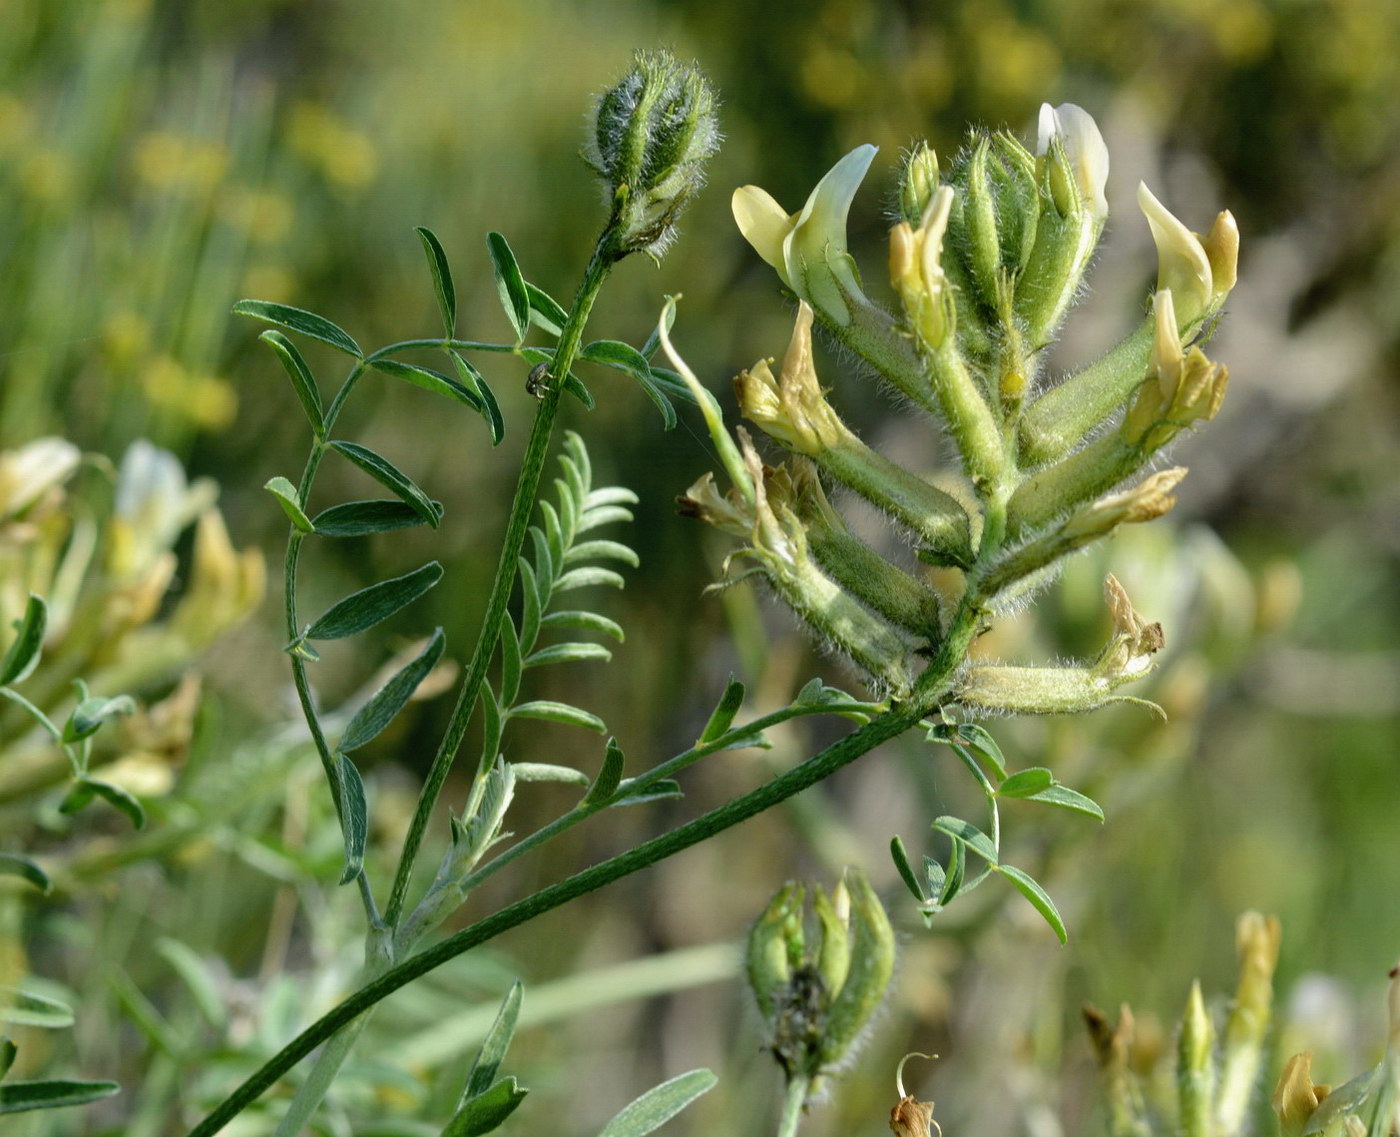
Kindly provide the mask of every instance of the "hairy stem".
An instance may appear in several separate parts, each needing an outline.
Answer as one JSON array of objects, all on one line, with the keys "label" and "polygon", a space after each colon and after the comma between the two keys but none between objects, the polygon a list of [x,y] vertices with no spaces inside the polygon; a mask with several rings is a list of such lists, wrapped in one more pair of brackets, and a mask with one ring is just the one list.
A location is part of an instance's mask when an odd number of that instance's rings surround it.
[{"label": "hairy stem", "polygon": [[497,567],[477,643],[460,689],[458,699],[429,771],[403,844],[385,916],[389,927],[396,927],[401,919],[417,856],[432,812],[464,736],[499,638],[547,454],[564,381],[575,359],[590,309],[614,261],[609,244],[609,230],[605,230],[585,273],[550,366],[551,380],[541,397],[522,463]]},{"label": "hairy stem", "polygon": [[806,1077],[794,1076],[788,1082],[777,1137],[795,1137],[805,1104],[810,1084]]},{"label": "hairy stem", "polygon": [[[187,1135],[190,1137],[211,1137],[325,1040],[393,992],[457,956],[574,899],[674,855],[764,811],[811,786],[914,725],[942,701],[961,656],[943,652],[924,673],[912,699],[880,715],[806,761],[760,787],[676,829],[515,902],[406,960],[366,985],[307,1028],[252,1075]],[[949,638],[966,648],[966,638],[955,636]]]}]

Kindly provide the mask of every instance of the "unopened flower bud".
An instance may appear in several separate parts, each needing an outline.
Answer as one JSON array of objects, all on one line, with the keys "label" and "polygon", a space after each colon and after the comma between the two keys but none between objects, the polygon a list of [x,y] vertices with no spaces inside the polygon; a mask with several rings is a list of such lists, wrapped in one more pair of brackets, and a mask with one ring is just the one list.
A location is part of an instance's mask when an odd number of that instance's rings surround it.
[{"label": "unopened flower bud", "polygon": [[749,979],[772,1037],[772,1049],[789,1078],[813,1082],[842,1062],[882,1000],[893,971],[894,935],[884,911],[865,877],[856,869],[847,869],[846,881],[829,896],[816,887],[811,890],[816,920],[815,936],[805,934],[802,926],[804,891],[801,885],[787,884],[774,898],[750,934],[748,962]]},{"label": "unopened flower bud", "polygon": [[668,51],[636,52],[630,72],[599,98],[587,159],[605,183],[614,209],[615,247],[618,255],[642,251],[658,258],[674,236],[676,223],[686,205],[704,183],[705,163],[718,147],[719,135],[714,94],[702,72],[692,64],[682,64]]},{"label": "unopened flower bud", "polygon": [[1040,111],[1037,153],[1046,157],[1053,201],[1061,215],[1068,216],[1082,207],[1101,222],[1108,214],[1105,191],[1109,168],[1109,153],[1093,117],[1077,105],[1066,103],[1054,108],[1043,103]]},{"label": "unopened flower bud", "polygon": [[920,219],[917,230],[904,220],[895,226],[890,235],[890,280],[902,302],[909,327],[924,344],[933,349],[941,347],[952,330],[955,318],[952,291],[941,263],[943,244],[954,196],[951,187],[941,186],[934,193]]},{"label": "unopened flower bud", "polygon": [[847,868],[846,881],[850,891],[851,929],[850,963],[845,980],[832,1001],[822,1058],[827,1066],[839,1063],[861,1034],[884,999],[893,971],[895,952],[895,936],[884,908],[865,875],[857,869]]},{"label": "unopened flower bud", "polygon": [[[800,937],[804,888],[800,883],[789,882],[778,891],[750,931],[746,955],[747,975],[750,987],[765,1019],[772,1019],[778,1002],[791,981],[793,968],[791,960],[794,931]],[[800,959],[801,947],[800,940],[797,945],[797,953]]]},{"label": "unopened flower bud", "polygon": [[900,181],[900,216],[912,225],[918,225],[939,186],[939,164],[935,151],[925,142],[920,140],[910,152],[905,162]]},{"label": "unopened flower bud", "polygon": [[1237,1134],[1244,1123],[1259,1070],[1273,999],[1272,979],[1278,960],[1281,931],[1278,919],[1250,911],[1240,916],[1236,928],[1236,944],[1240,962],[1239,980],[1234,1003],[1226,1024],[1222,1054],[1220,1089],[1216,1106],[1217,1133]]},{"label": "unopened flower bud", "polygon": [[1271,1106],[1278,1119],[1283,1137],[1300,1137],[1308,1121],[1320,1103],[1318,1089],[1311,1077],[1312,1051],[1294,1054],[1288,1061],[1271,1097]]},{"label": "unopened flower bud", "polygon": [[1183,1137],[1211,1137],[1211,1120],[1215,1082],[1214,1055],[1215,1029],[1206,1009],[1198,982],[1193,983],[1181,1024],[1178,1045],[1177,1081],[1179,1100],[1179,1124]]}]

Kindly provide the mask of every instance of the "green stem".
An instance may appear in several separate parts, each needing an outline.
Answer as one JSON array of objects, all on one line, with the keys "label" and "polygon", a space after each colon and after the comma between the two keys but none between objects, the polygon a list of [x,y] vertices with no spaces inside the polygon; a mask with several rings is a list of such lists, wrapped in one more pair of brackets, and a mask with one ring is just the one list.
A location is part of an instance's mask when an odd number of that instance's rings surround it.
[{"label": "green stem", "polygon": [[[337,818],[343,821],[343,799],[340,767],[326,739],[315,705],[304,659],[293,654],[291,659],[294,684],[301,708],[333,795]],[[356,364],[337,392],[324,416],[324,431],[309,455],[298,486],[298,500],[303,503],[307,501],[322,459],[327,449],[325,441],[353,389],[365,372],[368,363],[363,360]],[[297,607],[297,573],[301,547],[306,535],[293,527],[290,532],[284,562],[284,607],[285,629],[289,640],[295,640],[299,634]],[[362,872],[357,880],[370,927],[377,927],[381,923],[377,905]]]},{"label": "green stem", "polygon": [[431,766],[404,841],[385,916],[388,926],[397,927],[402,917],[410,881],[428,821],[465,734],[500,635],[535,500],[556,417],[563,382],[575,360],[586,321],[597,294],[615,259],[610,247],[609,228],[598,243],[579,288],[568,320],[563,330],[550,368],[553,379],[541,397],[520,471],[498,565],[477,642],[455,706]]},{"label": "green stem", "polygon": [[777,1137],[795,1137],[805,1104],[810,1084],[806,1077],[794,1076],[788,1082]]},{"label": "green stem", "polygon": [[[633,792],[639,792],[685,769],[709,755],[726,750],[740,740],[802,715],[787,707],[733,728],[709,742],[678,754],[631,780],[628,785]],[[519,841],[461,880],[455,886],[462,897],[466,897],[487,879],[523,855],[537,848],[581,822],[606,810],[608,803],[591,808],[575,807]],[[410,949],[435,925],[421,917],[435,907],[427,904],[426,899],[402,927],[396,939],[396,955]],[[809,713],[835,713],[833,708],[812,708]],[[874,704],[854,704],[855,709],[871,709]]]},{"label": "green stem", "polygon": [[[211,1137],[326,1039],[393,992],[455,957],[574,899],[674,855],[768,809],[816,783],[911,727],[938,705],[946,693],[957,661],[942,652],[921,678],[915,694],[907,703],[884,713],[791,770],[756,789],[676,829],[537,892],[506,907],[413,956],[360,989],[307,1028],[253,1074],[187,1135],[190,1137]],[[950,641],[967,645],[964,636],[950,636]]]},{"label": "green stem", "polygon": [[441,350],[480,351],[513,354],[519,350],[519,345],[439,338],[423,338],[403,341],[388,345],[377,350],[367,357],[366,362],[371,365],[378,360],[409,350]]}]

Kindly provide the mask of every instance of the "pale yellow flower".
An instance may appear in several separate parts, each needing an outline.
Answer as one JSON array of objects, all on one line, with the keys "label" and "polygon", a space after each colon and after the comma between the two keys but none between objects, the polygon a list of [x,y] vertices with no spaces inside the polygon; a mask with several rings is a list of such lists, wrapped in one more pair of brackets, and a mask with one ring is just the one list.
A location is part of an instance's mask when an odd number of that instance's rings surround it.
[{"label": "pale yellow flower", "polygon": [[753,185],[739,187],[732,196],[732,212],[742,234],[766,262],[775,268],[786,286],[843,327],[851,322],[849,302],[865,303],[846,244],[846,222],[851,202],[878,149],[866,143],[847,154],[820,181],[801,210],[790,215],[768,192]]}]

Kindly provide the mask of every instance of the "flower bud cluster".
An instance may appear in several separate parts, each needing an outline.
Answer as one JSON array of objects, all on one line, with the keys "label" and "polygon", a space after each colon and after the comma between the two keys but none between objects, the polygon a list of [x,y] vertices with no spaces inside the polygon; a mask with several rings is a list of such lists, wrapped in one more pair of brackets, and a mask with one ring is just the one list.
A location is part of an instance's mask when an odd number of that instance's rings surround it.
[{"label": "flower bud cluster", "polygon": [[[915,146],[904,161],[889,244],[889,280],[897,307],[890,311],[865,291],[847,246],[846,216],[877,151],[861,145],[836,163],[795,213],[755,185],[736,189],[731,206],[740,231],[798,303],[796,326],[780,368],[763,359],[739,375],[734,386],[743,415],[804,464],[780,476],[754,456],[725,459],[736,490],[727,497],[703,479],[686,495],[686,510],[745,538],[763,576],[825,639],[860,664],[879,685],[898,697],[930,657],[957,664],[989,617],[1045,583],[1067,556],[1127,525],[1152,520],[1171,509],[1184,468],[1143,474],[1180,432],[1215,417],[1225,393],[1228,371],[1189,343],[1222,306],[1235,280],[1239,236],[1229,213],[1221,213],[1205,236],[1192,233],[1143,187],[1138,198],[1158,250],[1158,284],[1148,319],[1101,359],[1056,382],[1043,373],[1042,355],[1076,299],[1107,217],[1108,151],[1093,119],[1078,106],[1043,107],[1034,153],[1008,132],[977,132],[945,168],[926,143]],[[1074,668],[962,667],[953,698],[978,711],[1060,712],[1089,709],[1147,670],[1161,642],[1161,629],[1138,618],[1115,581],[1109,582],[1114,634],[1099,658]],[[868,447],[846,423],[818,375],[811,340],[817,324],[911,404],[931,415],[959,452],[961,475],[899,465]],[[881,557],[846,530],[820,490],[822,480],[845,487],[884,513],[911,539],[916,560],[956,570],[939,576],[937,593],[917,572]],[[706,415],[720,455],[737,453],[715,406]],[[791,502],[774,486],[806,486]]]},{"label": "flower bud cluster", "polygon": [[[789,883],[779,890],[750,932],[746,958],[749,983],[768,1032],[771,1049],[789,1081],[800,1080],[817,1093],[819,1080],[838,1066],[851,1054],[884,998],[893,973],[896,940],[884,908],[863,873],[851,867],[830,895],[815,885],[809,890],[800,883]],[[810,919],[805,905],[809,894],[812,908]]]},{"label": "flower bud cluster", "polygon": [[636,53],[629,73],[599,97],[592,134],[584,157],[603,181],[614,213],[615,255],[641,251],[658,258],[674,237],[678,216],[704,183],[705,165],[720,142],[714,92],[697,66],[682,63],[667,51]]}]

